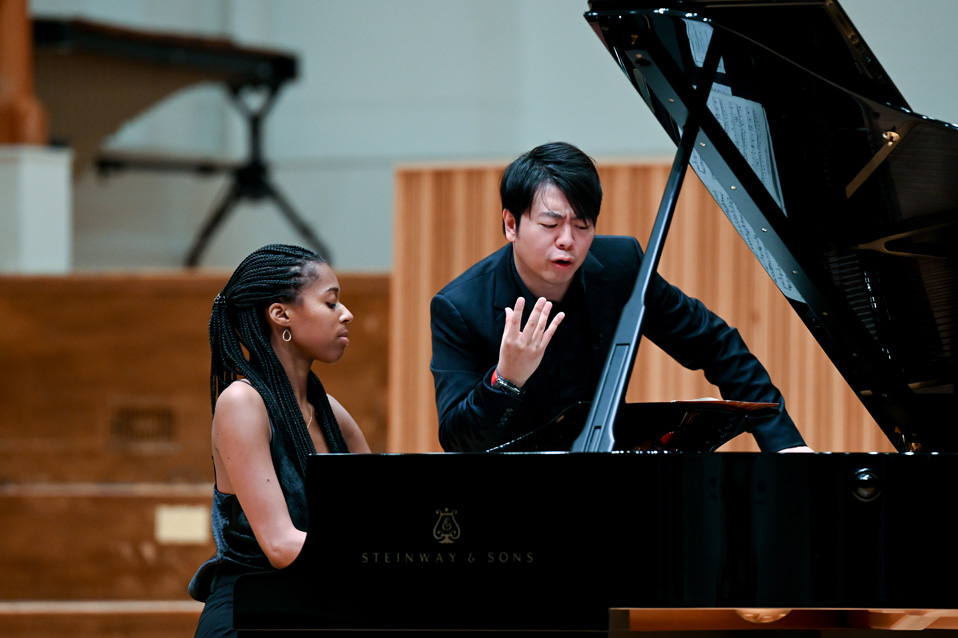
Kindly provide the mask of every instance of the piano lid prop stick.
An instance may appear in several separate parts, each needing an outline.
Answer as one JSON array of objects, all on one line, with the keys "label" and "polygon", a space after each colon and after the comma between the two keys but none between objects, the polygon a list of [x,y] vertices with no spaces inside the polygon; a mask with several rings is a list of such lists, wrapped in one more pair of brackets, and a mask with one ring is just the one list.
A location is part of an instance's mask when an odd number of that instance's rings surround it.
[{"label": "piano lid prop stick", "polygon": [[[683,180],[699,134],[699,127],[695,120],[687,118],[641,266],[631,296],[623,308],[612,343],[584,428],[573,444],[571,452],[595,452],[612,451],[615,445],[614,426],[618,410],[623,401],[636,354],[646,307],[645,296],[657,267],[675,208]],[[718,47],[714,37],[709,45],[703,69],[703,80],[695,93],[705,103],[720,58]]]}]

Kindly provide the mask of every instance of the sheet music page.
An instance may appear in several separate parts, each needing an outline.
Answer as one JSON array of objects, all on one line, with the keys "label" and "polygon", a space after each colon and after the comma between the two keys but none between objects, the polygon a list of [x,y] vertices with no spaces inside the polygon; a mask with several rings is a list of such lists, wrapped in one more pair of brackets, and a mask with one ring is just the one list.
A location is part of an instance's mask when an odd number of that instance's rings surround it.
[{"label": "sheet music page", "polygon": [[[766,113],[761,103],[732,95],[731,87],[716,83],[711,86],[707,107],[786,216]],[[752,227],[698,153],[693,151],[690,164],[768,274],[787,297],[800,302],[804,300],[782,268],[766,248],[760,233]],[[696,65],[702,67],[714,30],[711,25],[695,20],[685,20],[691,55]],[[725,74],[724,60],[720,60],[717,74]]]},{"label": "sheet music page", "polygon": [[692,153],[690,164],[713,197],[752,252],[778,287],[788,298],[804,303],[804,299],[792,283],[784,270],[766,248],[760,234],[751,225],[696,151]]},{"label": "sheet music page", "polygon": [[[703,66],[708,48],[714,28],[709,24],[695,20],[685,20],[686,28],[690,49],[694,63],[700,68]],[[719,73],[725,73],[724,60],[720,59],[717,71]]]},{"label": "sheet music page", "polygon": [[[782,207],[782,197],[764,111],[760,104],[730,95],[728,88],[719,86],[710,96],[708,103],[709,108],[777,203]],[[792,283],[785,271],[766,248],[760,232],[754,229],[697,152],[693,152],[690,164],[768,274],[783,293],[791,299],[804,303],[804,299]]]},{"label": "sheet music page", "polygon": [[764,107],[759,103],[731,95],[731,88],[714,84],[707,102],[709,109],[776,202],[785,214],[782,194],[773,152],[771,139]]}]

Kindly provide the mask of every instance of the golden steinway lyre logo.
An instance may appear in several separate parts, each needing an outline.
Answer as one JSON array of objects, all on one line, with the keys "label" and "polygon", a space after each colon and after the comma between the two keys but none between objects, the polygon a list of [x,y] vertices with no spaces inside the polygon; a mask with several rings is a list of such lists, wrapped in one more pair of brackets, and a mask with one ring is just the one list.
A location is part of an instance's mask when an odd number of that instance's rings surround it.
[{"label": "golden steinway lyre logo", "polygon": [[439,540],[440,544],[451,544],[460,537],[461,531],[455,517],[456,510],[450,511],[448,507],[443,510],[435,510],[439,517],[434,526],[433,535],[435,539]]}]

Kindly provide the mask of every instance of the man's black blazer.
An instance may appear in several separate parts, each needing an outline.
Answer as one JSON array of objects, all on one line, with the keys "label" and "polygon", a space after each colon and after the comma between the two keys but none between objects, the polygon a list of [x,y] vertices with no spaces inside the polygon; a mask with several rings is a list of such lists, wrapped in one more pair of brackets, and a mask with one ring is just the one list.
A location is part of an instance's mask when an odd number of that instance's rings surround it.
[{"label": "man's black blazer", "polygon": [[[570,402],[564,402],[562,384],[551,378],[542,364],[525,385],[525,396],[517,398],[492,388],[489,382],[497,361],[507,307],[512,307],[522,293],[513,262],[511,243],[469,268],[435,295],[431,304],[432,358],[430,368],[434,376],[441,445],[446,451],[483,451],[515,438],[555,417]],[[704,370],[707,379],[720,390],[723,399],[774,402],[781,404],[781,413],[756,428],[754,434],[763,452],[805,444],[784,408],[784,400],[759,361],[749,352],[738,332],[694,298],[690,298],[657,275],[649,290],[642,334],[687,368]],[[591,377],[587,383],[594,393],[623,307],[632,291],[644,253],[633,237],[596,236],[577,277],[581,278],[590,333],[577,340],[574,354]],[[526,298],[526,309],[530,309],[536,300]]]}]

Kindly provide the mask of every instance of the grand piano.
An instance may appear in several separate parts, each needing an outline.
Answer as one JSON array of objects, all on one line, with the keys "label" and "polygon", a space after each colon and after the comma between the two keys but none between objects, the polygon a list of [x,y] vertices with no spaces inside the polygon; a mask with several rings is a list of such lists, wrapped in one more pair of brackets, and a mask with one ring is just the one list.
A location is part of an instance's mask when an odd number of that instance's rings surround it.
[{"label": "grand piano", "polygon": [[[625,309],[588,421],[570,451],[467,454],[329,455],[310,457],[307,487],[312,522],[301,556],[286,570],[242,577],[235,587],[235,625],[244,635],[271,630],[452,630],[610,632],[641,628],[641,612],[674,612],[661,628],[682,628],[704,608],[724,613],[744,625],[812,629],[837,627],[958,628],[958,567],[953,518],[958,442],[956,395],[958,184],[950,169],[958,154],[958,128],[912,112],[837,2],[830,0],[592,0],[585,18],[620,69],[676,144],[676,156],[632,301]],[[690,165],[898,451],[890,454],[849,453],[771,454],[627,451],[615,444],[629,425],[621,398],[642,329],[644,284],[662,249],[676,198]]]}]

